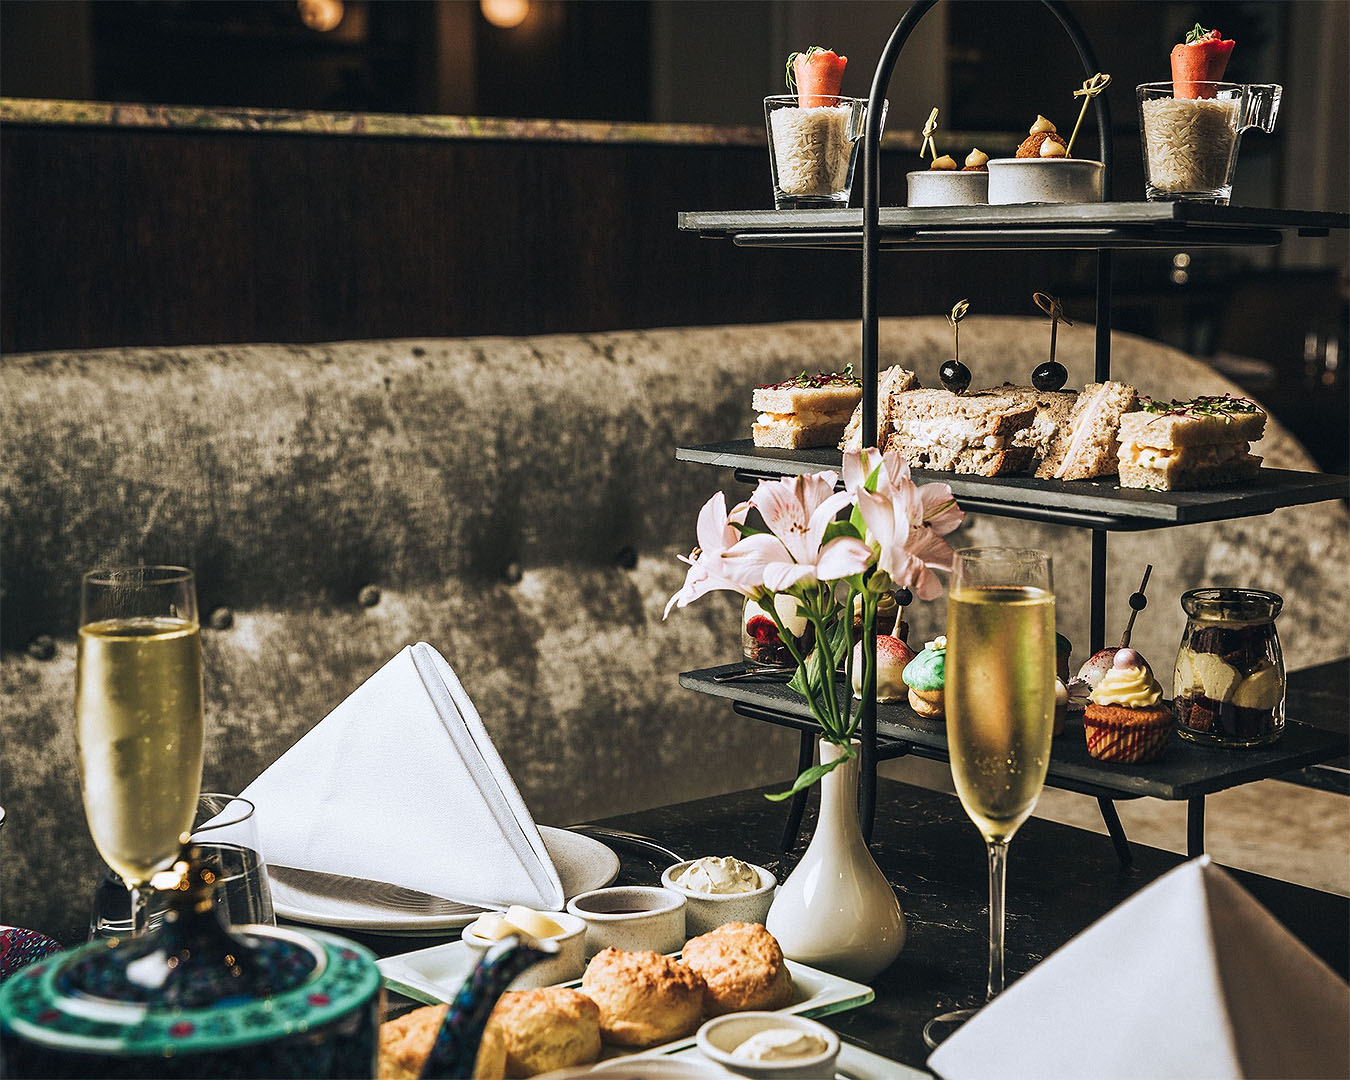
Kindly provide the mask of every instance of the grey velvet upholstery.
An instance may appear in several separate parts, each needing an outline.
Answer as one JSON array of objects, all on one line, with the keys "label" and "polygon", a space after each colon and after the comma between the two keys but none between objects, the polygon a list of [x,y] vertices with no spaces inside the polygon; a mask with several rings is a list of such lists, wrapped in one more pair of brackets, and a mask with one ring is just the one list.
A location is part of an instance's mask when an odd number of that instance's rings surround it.
[{"label": "grey velvet upholstery", "polygon": [[[237,791],[403,645],[421,639],[434,644],[458,671],[538,820],[555,825],[790,777],[795,767],[795,738],[677,688],[677,671],[736,658],[737,603],[719,594],[661,620],[663,606],[684,575],[674,555],[693,546],[696,509],[717,487],[740,494],[729,475],[674,461],[672,446],[748,434],[752,384],[856,360],[860,329],[848,322],[726,327],[543,337],[123,350],[5,357],[0,394],[3,622],[3,801],[10,818],[0,837],[0,919],[73,938],[82,928],[98,863],[83,820],[71,718],[78,577],[87,567],[125,561],[179,561],[196,567],[204,622],[208,698],[206,788]],[[1181,634],[1180,591],[1226,581],[1276,589],[1289,601],[1281,625],[1292,668],[1346,654],[1346,511],[1331,503],[1225,524],[1112,538],[1112,627],[1147,560],[1156,568],[1135,641],[1164,673]],[[1047,546],[1055,553],[1062,617],[1079,659],[1086,646],[1087,536],[979,515],[952,538],[959,544],[1007,541]],[[970,318],[962,327],[962,355],[981,384],[1026,379],[1048,337],[1040,320]],[[1115,370],[1145,391],[1164,396],[1234,389],[1204,365],[1156,344],[1118,335]],[[882,325],[883,363],[905,363],[931,383],[951,343],[942,319],[892,319]],[[1091,328],[1060,328],[1060,355],[1079,386],[1091,376]],[[1305,453],[1274,424],[1263,446],[1270,465],[1311,468]],[[911,609],[912,640],[930,638],[944,619],[942,601]],[[55,639],[55,656],[41,658],[41,635]]]}]

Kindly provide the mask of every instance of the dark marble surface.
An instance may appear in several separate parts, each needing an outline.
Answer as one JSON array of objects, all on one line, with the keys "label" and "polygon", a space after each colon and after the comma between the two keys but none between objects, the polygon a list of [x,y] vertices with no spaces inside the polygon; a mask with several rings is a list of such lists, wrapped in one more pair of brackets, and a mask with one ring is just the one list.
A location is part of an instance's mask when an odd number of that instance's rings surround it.
[{"label": "dark marble surface", "polygon": [[[980,1004],[987,975],[987,876],[984,844],[954,797],[882,779],[873,853],[899,895],[908,923],[908,942],[896,963],[873,982],[877,1000],[869,1005],[825,1020],[844,1037],[868,1049],[917,1067],[928,1057],[920,1034],[928,1018],[953,1006]],[[1132,894],[1184,860],[1181,856],[1134,844],[1135,864],[1121,867],[1106,836],[1032,818],[1013,839],[1008,865],[1006,963],[1009,983]],[[785,808],[763,799],[763,788],[625,815],[602,823],[642,833],[690,857],[728,853],[787,875],[803,851],[815,816],[814,795],[799,845],[788,856],[776,850]],[[1344,977],[1350,969],[1350,899],[1235,870],[1233,875],[1297,936]],[[659,869],[649,857],[617,848],[622,859],[621,882],[656,883]],[[384,955],[433,944],[432,940],[365,939]],[[407,1006],[393,997],[392,1012]]]},{"label": "dark marble surface", "polygon": [[[985,982],[987,957],[987,877],[984,844],[955,798],[884,780],[880,784],[873,852],[901,899],[910,932],[898,962],[874,982],[877,998],[870,1006],[828,1019],[843,1036],[867,1048],[915,1066],[928,1056],[920,1034],[929,1017],[954,1006],[980,1003]],[[1013,838],[1008,865],[1006,964],[1010,983],[1117,904],[1183,860],[1180,856],[1136,845],[1134,866],[1122,868],[1107,837],[1033,818]],[[758,792],[747,792],[625,816],[622,825],[687,851],[691,855],[734,854],[784,873],[804,851],[805,840],[786,859],[775,850],[783,806],[766,802]],[[1350,900],[1237,871],[1236,878],[1300,938],[1344,976],[1350,967]],[[810,810],[803,838],[810,835]]]}]

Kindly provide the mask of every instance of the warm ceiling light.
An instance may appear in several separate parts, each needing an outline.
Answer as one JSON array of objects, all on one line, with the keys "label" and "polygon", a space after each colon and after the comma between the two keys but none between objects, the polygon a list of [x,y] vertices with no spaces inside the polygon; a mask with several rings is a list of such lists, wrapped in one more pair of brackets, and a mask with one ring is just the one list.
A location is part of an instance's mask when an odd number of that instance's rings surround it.
[{"label": "warm ceiling light", "polygon": [[529,10],[529,0],[480,0],[480,8],[485,19],[493,25],[502,28],[513,28],[519,26],[527,17]]},{"label": "warm ceiling light", "polygon": [[321,32],[331,31],[338,26],[344,16],[344,5],[342,0],[298,0],[298,9],[304,25],[313,30]]}]

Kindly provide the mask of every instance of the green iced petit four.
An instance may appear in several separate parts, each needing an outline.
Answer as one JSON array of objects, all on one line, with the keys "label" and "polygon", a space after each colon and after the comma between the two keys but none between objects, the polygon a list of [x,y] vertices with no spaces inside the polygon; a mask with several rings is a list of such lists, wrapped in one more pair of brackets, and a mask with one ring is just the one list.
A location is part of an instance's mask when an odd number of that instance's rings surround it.
[{"label": "green iced petit four", "polygon": [[945,688],[946,639],[944,635],[927,644],[904,669],[902,676],[906,684],[911,688],[923,691],[941,690]]}]

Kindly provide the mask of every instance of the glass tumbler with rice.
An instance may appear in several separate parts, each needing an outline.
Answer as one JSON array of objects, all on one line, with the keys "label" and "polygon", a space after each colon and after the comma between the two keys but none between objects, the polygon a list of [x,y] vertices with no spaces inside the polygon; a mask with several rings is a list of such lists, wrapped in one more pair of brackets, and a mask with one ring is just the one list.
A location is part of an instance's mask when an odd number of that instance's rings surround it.
[{"label": "glass tumbler with rice", "polygon": [[1275,84],[1239,84],[1219,82],[1193,82],[1184,85],[1194,96],[1178,96],[1174,82],[1139,84],[1137,94],[1145,174],[1145,194],[1149,201],[1188,201],[1228,205],[1232,191],[1234,170],[1241,134],[1253,127],[1270,134],[1274,128],[1283,90]]},{"label": "glass tumbler with rice", "polygon": [[[775,209],[791,209],[847,207],[865,126],[867,100],[858,98],[816,96],[811,107],[801,107],[797,94],[765,97],[764,101]],[[883,101],[882,123],[884,127],[886,105]]]}]

